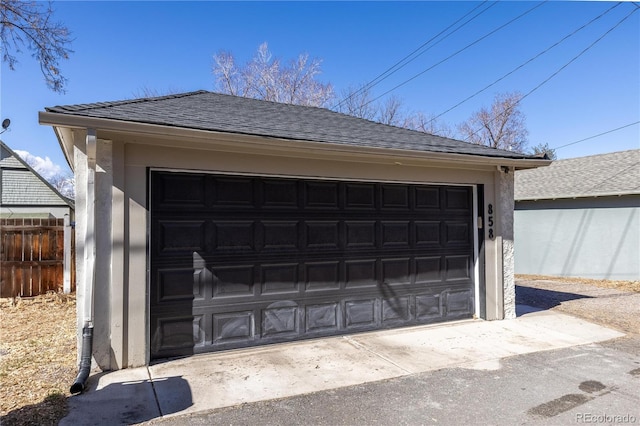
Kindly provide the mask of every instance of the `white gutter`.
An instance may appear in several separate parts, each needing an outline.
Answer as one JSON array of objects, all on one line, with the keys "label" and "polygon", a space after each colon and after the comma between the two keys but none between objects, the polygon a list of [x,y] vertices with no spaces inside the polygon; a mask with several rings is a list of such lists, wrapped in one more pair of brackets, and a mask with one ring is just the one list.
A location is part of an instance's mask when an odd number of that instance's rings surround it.
[{"label": "white gutter", "polygon": [[95,258],[96,254],[95,233],[95,184],[96,162],[96,152],[97,136],[95,130],[91,129],[87,130],[86,145],[86,150],[88,166],[87,175],[87,199],[85,241],[85,277],[84,316],[84,324],[93,327],[93,294],[95,278]]},{"label": "white gutter", "polygon": [[252,151],[258,149],[284,153],[289,156],[298,151],[308,155],[310,150],[320,153],[338,154],[342,156],[355,155],[359,156],[366,155],[387,158],[391,156],[402,158],[406,161],[415,160],[419,161],[424,160],[482,165],[515,167],[519,169],[535,168],[551,164],[551,160],[537,159],[519,159],[467,154],[428,151],[408,150],[380,147],[350,145],[335,143],[287,139],[258,135],[239,134],[219,131],[195,129],[154,124],[99,118],[49,112],[39,112],[39,124],[57,127],[85,129],[90,128],[99,129],[103,131],[151,136],[158,140],[175,138],[182,139],[199,140],[209,142],[215,137],[215,144],[231,150],[248,149]]},{"label": "white gutter", "polygon": [[95,232],[95,187],[97,136],[95,129],[87,129],[86,144],[87,166],[86,209],[86,225],[84,239],[85,246],[84,271],[83,327],[80,365],[78,374],[70,389],[71,394],[81,393],[85,388],[91,370],[92,348],[94,322],[93,297],[95,282],[95,259],[96,255]]}]

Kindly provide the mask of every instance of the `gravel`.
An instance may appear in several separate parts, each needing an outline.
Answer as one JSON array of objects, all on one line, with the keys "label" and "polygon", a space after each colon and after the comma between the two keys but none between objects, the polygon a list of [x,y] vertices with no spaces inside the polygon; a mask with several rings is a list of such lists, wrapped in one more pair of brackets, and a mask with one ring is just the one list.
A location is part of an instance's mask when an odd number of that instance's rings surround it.
[{"label": "gravel", "polygon": [[640,335],[640,288],[637,282],[626,281],[622,282],[554,278],[536,279],[531,279],[527,277],[516,277],[516,303],[543,309],[552,309],[578,317],[632,335]]}]

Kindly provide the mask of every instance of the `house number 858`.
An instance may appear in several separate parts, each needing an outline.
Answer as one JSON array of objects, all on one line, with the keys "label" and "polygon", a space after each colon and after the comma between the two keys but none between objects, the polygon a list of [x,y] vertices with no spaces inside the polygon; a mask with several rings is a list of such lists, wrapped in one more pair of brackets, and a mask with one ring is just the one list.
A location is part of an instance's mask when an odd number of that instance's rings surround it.
[{"label": "house number 858", "polygon": [[493,215],[494,213],[492,204],[488,204],[488,216],[487,220],[488,230],[488,235],[491,240],[495,239],[493,227],[494,225]]}]

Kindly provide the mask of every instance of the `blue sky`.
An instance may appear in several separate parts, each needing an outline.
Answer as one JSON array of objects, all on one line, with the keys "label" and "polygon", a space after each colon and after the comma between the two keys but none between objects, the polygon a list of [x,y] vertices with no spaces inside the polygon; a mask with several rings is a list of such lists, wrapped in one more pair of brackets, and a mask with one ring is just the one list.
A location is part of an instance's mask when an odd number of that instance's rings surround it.
[{"label": "blue sky", "polygon": [[[62,65],[62,72],[69,80],[66,94],[57,94],[47,89],[36,61],[27,54],[20,55],[17,71],[11,71],[2,63],[0,118],[11,118],[11,128],[0,136],[11,148],[30,152],[68,169],[51,127],[38,125],[37,114],[48,106],[105,101],[132,98],[144,88],[165,91],[214,90],[213,55],[221,50],[231,51],[242,64],[251,58],[260,44],[267,41],[273,54],[286,62],[303,53],[323,60],[320,81],[332,84],[337,92],[368,82],[477,6],[478,2],[453,1],[441,2],[96,2],[54,2],[55,17],[72,31],[74,53]],[[530,145],[547,142],[552,149],[640,120],[640,11],[634,13],[556,76],[526,97],[520,106],[527,118]],[[439,114],[499,78],[616,4],[611,2],[572,2],[550,1],[392,92],[402,100],[406,113]],[[453,127],[482,106],[489,106],[496,92],[531,91],[638,7],[627,1],[542,56],[489,89],[440,118]],[[504,1],[496,5],[372,89],[376,97],[429,68],[534,6],[539,2]],[[640,124],[557,150],[559,159],[640,148]]]}]

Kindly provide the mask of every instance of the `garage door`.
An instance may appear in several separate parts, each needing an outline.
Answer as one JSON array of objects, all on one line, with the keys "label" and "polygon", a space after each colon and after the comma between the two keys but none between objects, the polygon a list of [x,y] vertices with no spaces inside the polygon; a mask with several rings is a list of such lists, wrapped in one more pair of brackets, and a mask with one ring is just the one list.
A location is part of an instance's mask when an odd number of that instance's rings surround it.
[{"label": "garage door", "polygon": [[445,321],[472,317],[474,304],[473,265],[472,191],[470,187],[235,176],[153,171],[150,178],[151,210],[150,336],[152,359],[369,330]]}]

